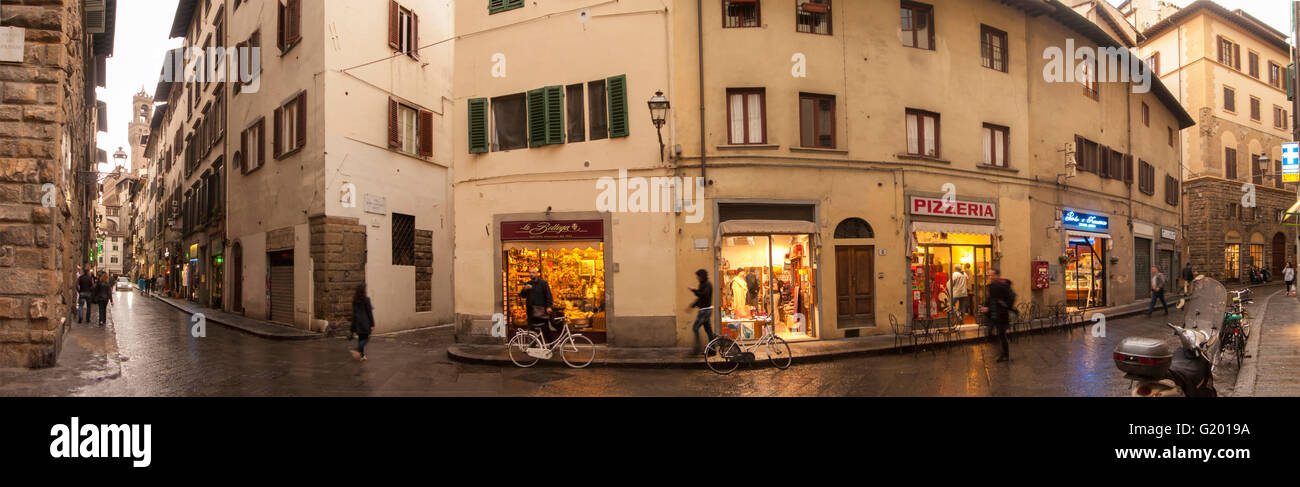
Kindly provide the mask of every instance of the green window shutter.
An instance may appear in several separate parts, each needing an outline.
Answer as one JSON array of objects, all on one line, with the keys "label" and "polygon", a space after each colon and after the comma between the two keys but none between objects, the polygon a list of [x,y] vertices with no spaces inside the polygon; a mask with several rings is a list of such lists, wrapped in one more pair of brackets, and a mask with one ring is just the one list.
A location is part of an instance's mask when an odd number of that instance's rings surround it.
[{"label": "green window shutter", "polygon": [[505,9],[509,10],[510,9],[523,8],[525,0],[505,0]]},{"label": "green window shutter", "polygon": [[546,114],[546,138],[548,144],[561,144],[565,143],[564,124],[563,114],[564,108],[564,91],[562,86],[549,86],[544,88],[545,92]]},{"label": "green window shutter", "polygon": [[608,101],[607,106],[609,120],[608,127],[610,137],[627,137],[629,132],[626,75],[619,75],[607,78],[606,83],[606,88]]},{"label": "green window shutter", "polygon": [[505,8],[507,0],[489,0],[488,4],[489,10],[489,14],[494,14],[503,11]]},{"label": "green window shutter", "polygon": [[527,104],[527,122],[529,141],[529,147],[536,147],[547,145],[547,135],[546,118],[545,87],[528,91],[526,96]]},{"label": "green window shutter", "polygon": [[488,100],[485,98],[474,98],[468,100],[468,126],[469,152],[473,154],[481,153],[485,153],[489,151],[487,116]]}]

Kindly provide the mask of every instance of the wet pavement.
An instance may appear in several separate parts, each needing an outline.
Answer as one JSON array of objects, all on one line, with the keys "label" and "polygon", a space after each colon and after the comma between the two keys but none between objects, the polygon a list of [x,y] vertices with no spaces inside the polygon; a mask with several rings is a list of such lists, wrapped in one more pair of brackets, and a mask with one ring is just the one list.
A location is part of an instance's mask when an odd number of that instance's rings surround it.
[{"label": "wet pavement", "polygon": [[[0,395],[261,396],[923,396],[1124,396],[1131,385],[1115,368],[1109,355],[1118,341],[1130,334],[1174,339],[1163,323],[1182,319],[1175,309],[1167,319],[1159,312],[1149,319],[1141,315],[1107,321],[1107,337],[1093,337],[1089,326],[1024,335],[1013,341],[1011,362],[995,363],[996,347],[986,342],[937,347],[931,350],[856,357],[796,364],[786,370],[744,367],[729,376],[719,376],[704,368],[632,368],[595,366],[579,370],[547,365],[529,369],[449,361],[446,350],[454,342],[451,329],[436,329],[373,337],[365,363],[354,361],[347,351],[353,343],[340,338],[290,341],[265,339],[209,322],[204,338],[191,337],[189,315],[157,300],[131,292],[119,293],[113,316],[117,350],[97,353],[89,349],[69,355],[75,335],[70,333],[58,368],[32,371],[0,370]],[[1222,395],[1235,383],[1236,365],[1230,362],[1220,367],[1216,381]],[[120,374],[113,374],[111,365],[94,365],[120,363]]]}]

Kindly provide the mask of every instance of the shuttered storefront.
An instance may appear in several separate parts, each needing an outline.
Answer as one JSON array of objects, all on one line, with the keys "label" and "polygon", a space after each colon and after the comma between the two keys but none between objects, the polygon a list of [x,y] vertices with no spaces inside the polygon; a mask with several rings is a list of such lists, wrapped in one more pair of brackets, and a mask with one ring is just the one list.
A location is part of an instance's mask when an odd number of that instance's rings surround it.
[{"label": "shuttered storefront", "polygon": [[1151,297],[1150,281],[1152,276],[1150,270],[1151,266],[1151,240],[1139,237],[1135,237],[1134,249],[1135,281],[1134,285],[1136,298],[1141,299],[1146,299]]},{"label": "shuttered storefront", "polygon": [[268,254],[270,321],[288,324],[294,324],[294,280],[293,251],[281,251]]}]

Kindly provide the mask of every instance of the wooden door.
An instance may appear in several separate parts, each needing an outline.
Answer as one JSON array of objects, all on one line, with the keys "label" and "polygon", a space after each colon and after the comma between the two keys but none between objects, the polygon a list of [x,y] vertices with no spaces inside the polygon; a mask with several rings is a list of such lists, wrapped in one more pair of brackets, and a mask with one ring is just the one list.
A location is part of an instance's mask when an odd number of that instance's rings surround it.
[{"label": "wooden door", "polygon": [[874,326],[874,246],[836,246],[836,290],[838,325],[839,329],[867,326]]},{"label": "wooden door", "polygon": [[1283,233],[1276,233],[1272,239],[1271,252],[1272,261],[1271,270],[1273,279],[1280,279],[1286,263],[1286,238]]}]

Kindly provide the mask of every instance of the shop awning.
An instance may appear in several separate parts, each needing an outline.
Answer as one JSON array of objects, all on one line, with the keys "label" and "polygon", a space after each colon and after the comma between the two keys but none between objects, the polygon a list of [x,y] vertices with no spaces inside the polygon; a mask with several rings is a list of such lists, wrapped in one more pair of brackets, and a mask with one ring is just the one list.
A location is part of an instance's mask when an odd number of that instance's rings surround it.
[{"label": "shop awning", "polygon": [[1088,237],[1108,239],[1112,238],[1109,234],[1092,232],[1077,230],[1066,230],[1067,236]]},{"label": "shop awning", "polygon": [[996,227],[987,225],[962,224],[952,223],[927,222],[912,222],[912,232],[922,231],[927,232],[960,233],[965,234],[975,234],[996,235]]},{"label": "shop awning", "polygon": [[727,235],[757,235],[780,234],[788,235],[803,234],[814,234],[818,231],[815,222],[796,220],[768,220],[743,219],[739,220],[730,220],[720,223],[718,229],[718,245],[722,244],[720,238]]}]

